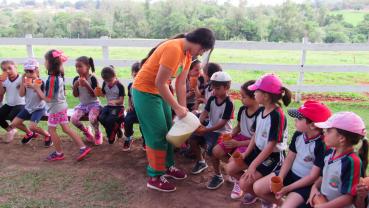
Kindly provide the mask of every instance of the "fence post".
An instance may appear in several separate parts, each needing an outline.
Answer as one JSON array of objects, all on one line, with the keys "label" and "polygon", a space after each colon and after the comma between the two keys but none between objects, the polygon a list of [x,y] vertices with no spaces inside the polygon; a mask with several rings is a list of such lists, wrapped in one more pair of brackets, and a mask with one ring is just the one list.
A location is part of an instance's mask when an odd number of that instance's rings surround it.
[{"label": "fence post", "polygon": [[[34,54],[32,44],[27,41],[27,46],[26,44],[28,58],[33,58],[34,56]],[[32,39],[32,34],[26,34],[25,37],[27,39]]]},{"label": "fence post", "polygon": [[295,98],[296,102],[300,102],[301,100],[301,85],[303,84],[304,78],[304,68],[306,57],[306,49],[305,47],[308,42],[308,38],[306,35],[302,40],[303,46],[301,58],[299,70],[299,74],[297,82],[297,89]]},{"label": "fence post", "polygon": [[[104,65],[108,65],[107,64],[109,60],[109,47],[107,45],[103,44],[102,47],[102,53],[103,57]],[[102,35],[101,39],[105,40],[110,38],[107,36],[103,36]]]}]

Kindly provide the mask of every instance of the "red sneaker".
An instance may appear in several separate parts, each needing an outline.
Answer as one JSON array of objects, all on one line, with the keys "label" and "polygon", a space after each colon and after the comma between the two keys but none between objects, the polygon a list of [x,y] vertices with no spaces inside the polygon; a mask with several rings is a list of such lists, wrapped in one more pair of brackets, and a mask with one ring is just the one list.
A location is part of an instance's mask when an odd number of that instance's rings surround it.
[{"label": "red sneaker", "polygon": [[147,187],[151,189],[158,190],[156,191],[168,192],[172,192],[176,190],[176,187],[171,183],[163,176],[159,176],[161,177],[150,177],[150,178],[147,183]]},{"label": "red sneaker", "polygon": [[168,177],[178,180],[182,180],[187,178],[187,174],[184,171],[177,168],[173,166],[169,167],[164,176],[167,177]]},{"label": "red sneaker", "polygon": [[83,149],[80,149],[79,151],[80,155],[77,157],[77,161],[81,161],[82,160],[90,153],[91,149],[92,148],[87,147]]}]

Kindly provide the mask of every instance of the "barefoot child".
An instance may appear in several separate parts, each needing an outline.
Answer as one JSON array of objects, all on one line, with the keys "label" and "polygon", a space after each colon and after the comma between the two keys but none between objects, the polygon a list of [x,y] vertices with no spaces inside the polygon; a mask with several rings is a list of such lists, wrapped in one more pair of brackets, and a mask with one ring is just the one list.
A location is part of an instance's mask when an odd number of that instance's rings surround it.
[{"label": "barefoot child", "polygon": [[284,87],[280,79],[275,74],[266,74],[256,81],[256,83],[248,87],[249,90],[255,91],[255,100],[262,105],[260,112],[255,121],[253,126],[255,132],[247,149],[243,154],[244,162],[243,166],[226,166],[226,170],[228,174],[234,177],[239,178],[243,170],[247,170],[240,179],[240,185],[245,194],[243,201],[244,204],[251,204],[255,203],[257,199],[253,190],[253,186],[254,182],[262,177],[267,175],[279,168],[282,162],[287,143],[287,121],[279,101],[282,100],[286,107],[291,101],[291,93],[288,89]]},{"label": "barefoot child", "polygon": [[[282,203],[281,207],[285,208],[302,207],[306,206],[312,184],[317,180],[324,165],[324,156],[326,148],[323,141],[323,130],[314,126],[314,122],[325,122],[331,115],[331,111],[322,103],[315,101],[307,101],[298,109],[292,109],[288,110],[288,114],[295,119],[295,123],[296,131],[293,135],[288,154],[280,170],[272,173],[260,179],[254,183],[254,191],[258,196],[264,200],[263,205],[268,204],[269,208],[273,204],[280,204],[282,197],[286,195],[286,199]],[[270,182],[272,177],[279,175],[283,181],[283,189],[274,195],[270,189]]]},{"label": "barefoot child", "polygon": [[[368,142],[363,142],[362,146],[359,152],[365,154],[359,154],[359,156],[355,153],[354,146],[360,142],[366,136],[365,126],[364,122],[359,116],[352,112],[341,112],[333,115],[326,122],[314,123],[317,127],[326,129],[324,140],[327,146],[332,147],[326,153],[324,160],[324,166],[321,177],[315,182],[312,188],[308,202],[313,206],[317,208],[349,208],[353,207],[353,200],[357,193],[356,189],[360,179],[367,167],[362,165],[362,161],[367,161],[367,151],[361,151],[364,149],[368,150]],[[329,201],[326,203],[314,206],[312,198],[318,195],[322,195]]]},{"label": "barefoot child", "polygon": [[211,159],[215,174],[210,181],[207,186],[208,189],[218,189],[224,182],[224,180],[220,168],[220,161],[213,153],[213,147],[216,145],[221,134],[230,133],[232,132],[231,118],[233,118],[234,108],[233,103],[228,95],[228,92],[230,88],[231,78],[226,72],[215,72],[211,78],[211,85],[215,95],[210,97],[206,105],[205,110],[200,117],[200,122],[203,123],[205,118],[209,117],[209,124],[195,135],[190,138],[190,144],[193,152],[195,153],[197,161],[191,172],[194,174],[198,174],[205,170],[208,167],[201,152],[200,146],[206,146],[206,152]]},{"label": "barefoot child", "polygon": [[[232,135],[233,140],[222,142],[216,145],[213,150],[213,154],[215,157],[224,161],[227,161],[228,155],[226,155],[236,151],[241,153],[245,152],[250,142],[251,138],[254,133],[252,126],[256,118],[260,111],[259,105],[255,99],[254,91],[249,90],[248,87],[256,82],[254,80],[250,80],[242,85],[240,92],[242,97],[242,105],[238,111],[237,122],[237,127],[233,128]],[[240,189],[238,180],[234,178],[234,186],[231,195],[231,199],[238,199],[243,196],[243,191]],[[232,158],[229,162],[229,165],[236,165],[236,162]]]},{"label": "barefoot child", "polygon": [[[22,81],[22,76],[19,75],[17,69],[15,62],[10,60],[6,60],[1,62],[1,66],[2,72],[7,77],[2,78],[0,82],[0,98],[5,94],[5,98],[6,102],[0,109],[0,126],[7,131],[6,137],[2,139],[4,143],[10,143],[14,138],[15,133],[16,135],[17,130],[9,125],[7,120],[11,121],[15,118],[18,113],[24,109],[25,104],[25,100],[24,96],[20,96],[19,91],[20,86]],[[22,130],[26,131],[26,127],[22,125]]]},{"label": "barefoot child", "polygon": [[117,132],[121,125],[124,120],[124,98],[125,94],[124,87],[118,80],[115,73],[113,66],[109,66],[102,69],[101,75],[104,81],[102,85],[102,91],[105,96],[107,100],[107,104],[102,110],[99,117],[99,121],[105,128],[109,144],[115,144]]},{"label": "barefoot child", "polygon": [[[88,142],[93,142],[97,145],[101,145],[103,141],[102,134],[99,129],[99,124],[98,117],[100,113],[101,109],[100,102],[94,93],[94,89],[98,86],[98,82],[95,76],[90,73],[90,69],[94,74],[95,70],[93,59],[85,56],[81,56],[76,61],[76,66],[77,72],[80,76],[75,77],[73,81],[73,95],[79,98],[80,104],[75,107],[73,116],[71,117],[71,121],[77,128],[81,130],[86,137]],[[84,126],[80,119],[87,115],[90,123],[94,130],[94,135],[91,131],[91,128]]]},{"label": "barefoot child", "polygon": [[56,151],[52,152],[46,159],[48,161],[55,161],[64,159],[64,155],[61,143],[61,140],[57,133],[56,128],[59,124],[62,128],[63,132],[73,139],[79,147],[79,154],[77,158],[77,162],[83,160],[91,150],[91,148],[85,146],[85,145],[79,136],[69,127],[69,123],[67,113],[68,105],[66,101],[65,93],[65,89],[63,75],[63,64],[67,59],[67,58],[62,51],[52,49],[45,54],[45,67],[48,73],[48,77],[45,88],[45,95],[39,87],[35,87],[36,91],[41,98],[47,102],[48,108],[48,130],[51,136],[52,141],[54,144]]},{"label": "barefoot child", "polygon": [[[25,73],[22,77],[24,82],[21,82],[19,92],[20,96],[25,96],[26,103],[25,108],[12,120],[11,126],[22,130],[26,130],[26,136],[20,141],[24,144],[29,143],[33,138],[37,137],[37,134],[40,134],[44,136],[44,143],[45,147],[51,147],[52,143],[49,133],[43,129],[37,126],[39,122],[46,112],[46,104],[44,100],[36,93],[35,87],[40,87],[43,92],[44,88],[44,83],[39,77],[39,63],[34,59],[28,59],[24,65],[24,69]],[[29,128],[24,126],[24,120],[30,120]]]}]

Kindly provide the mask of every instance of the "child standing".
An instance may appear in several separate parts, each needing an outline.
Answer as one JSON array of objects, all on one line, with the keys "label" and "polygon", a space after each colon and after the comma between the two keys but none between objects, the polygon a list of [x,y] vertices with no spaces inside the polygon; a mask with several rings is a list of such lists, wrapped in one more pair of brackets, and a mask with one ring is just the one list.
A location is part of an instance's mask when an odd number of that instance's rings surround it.
[{"label": "child standing", "polygon": [[[35,87],[40,87],[43,92],[44,88],[44,83],[39,77],[39,63],[34,59],[28,59],[24,65],[25,74],[22,78],[24,82],[21,82],[19,92],[20,96],[25,96],[26,103],[25,108],[12,120],[11,126],[17,128],[26,130],[26,136],[20,141],[24,144],[29,143],[33,138],[37,137],[37,133],[44,136],[44,143],[45,147],[51,147],[52,143],[49,133],[43,129],[37,126],[42,117],[45,115],[46,109],[46,103],[42,99],[36,92]],[[29,129],[25,127],[23,123],[26,120],[30,120]]]},{"label": "child standing", "polygon": [[[216,145],[213,150],[213,154],[217,159],[222,160],[226,162],[228,154],[236,151],[241,153],[245,152],[247,148],[254,133],[252,126],[254,122],[260,111],[259,105],[255,99],[254,91],[249,90],[248,87],[255,83],[255,80],[250,80],[242,85],[240,92],[241,92],[243,106],[241,106],[238,112],[237,121],[237,127],[233,128],[232,135],[232,139],[229,141],[223,141]],[[242,197],[243,193],[239,186],[239,181],[236,179],[234,179],[234,185],[233,189],[231,193],[231,199],[237,199]],[[229,165],[236,165],[235,161],[231,160],[229,161]]]},{"label": "child standing", "polygon": [[211,78],[211,85],[214,91],[214,96],[211,96],[208,101],[205,108],[200,117],[200,122],[203,123],[205,118],[209,117],[209,123],[206,128],[202,128],[198,133],[190,138],[190,144],[193,152],[195,153],[197,161],[191,172],[194,174],[199,174],[208,167],[201,152],[200,145],[206,145],[206,152],[211,158],[212,164],[214,168],[215,174],[210,181],[207,186],[208,189],[218,189],[224,182],[224,180],[220,170],[220,160],[214,156],[213,151],[214,146],[218,143],[219,135],[227,133],[231,133],[232,131],[231,119],[233,118],[234,108],[233,103],[228,95],[228,92],[230,88],[231,78],[226,72],[215,72]]},{"label": "child standing", "polygon": [[255,100],[262,106],[253,126],[255,132],[247,149],[242,155],[244,159],[244,164],[241,166],[235,166],[227,165],[226,170],[228,174],[234,177],[239,178],[243,171],[247,169],[240,179],[240,185],[243,191],[246,192],[243,202],[245,204],[250,204],[255,203],[257,199],[253,190],[253,186],[254,182],[262,177],[267,175],[279,168],[284,158],[284,151],[287,145],[287,123],[286,118],[279,102],[282,99],[285,106],[290,104],[292,95],[290,91],[284,87],[280,79],[275,74],[266,74],[256,81],[256,83],[248,87],[249,90],[255,91]]},{"label": "child standing", "polygon": [[[323,139],[323,130],[319,128],[315,127],[314,123],[319,122],[324,122],[331,116],[331,112],[328,107],[321,103],[316,101],[307,101],[298,109],[292,109],[288,110],[288,114],[295,119],[295,126],[297,131],[293,135],[288,154],[282,166],[280,171],[274,172],[254,183],[254,191],[257,195],[259,197],[266,201],[261,203],[266,207],[281,203],[281,198],[285,195],[287,196],[281,206],[283,208],[302,207],[306,206],[306,201],[308,200],[312,184],[319,178],[321,171],[324,165],[324,157],[326,148]],[[270,182],[272,177],[279,175],[283,181],[283,188],[274,195],[270,190]]]},{"label": "child standing", "polygon": [[[96,143],[94,145],[101,145],[103,141],[102,134],[99,129],[99,124],[98,117],[100,113],[101,109],[100,103],[94,92],[95,88],[98,86],[98,82],[95,76],[89,72],[90,68],[94,74],[95,70],[93,59],[85,56],[81,56],[76,61],[76,68],[79,75],[74,78],[73,83],[73,95],[79,98],[80,104],[75,107],[73,116],[72,116],[71,120],[74,125],[83,132],[86,137],[87,141]],[[95,135],[93,135],[90,127],[84,126],[80,120],[84,115],[88,115],[91,126],[93,126]]]},{"label": "child standing", "polygon": [[124,98],[125,94],[124,87],[118,80],[115,73],[113,66],[103,68],[101,75],[104,81],[102,87],[102,91],[106,98],[108,103],[102,110],[99,117],[99,120],[104,127],[107,135],[109,144],[114,144],[116,137],[117,132],[121,125],[124,120]]},{"label": "child standing", "polygon": [[[7,75],[7,79],[0,81],[0,98],[5,94],[5,98],[6,102],[0,109],[0,115],[2,115],[0,118],[0,126],[7,131],[7,136],[2,140],[6,143],[10,143],[14,138],[15,133],[16,134],[17,130],[9,125],[8,120],[12,121],[16,116],[19,112],[23,110],[25,105],[25,100],[24,96],[20,96],[19,91],[20,86],[22,82],[22,77],[18,73],[15,62],[10,60],[6,60],[1,62],[1,68],[3,73]],[[20,128],[26,132],[26,128],[24,125]]]},{"label": "child standing", "polygon": [[[135,109],[132,101],[132,97],[131,90],[133,82],[130,82],[128,86],[128,102],[129,106],[127,110],[127,113],[124,119],[124,134],[126,139],[125,139],[123,147],[123,151],[130,151],[130,148],[133,140],[132,136],[134,132],[133,131],[133,124],[135,123],[139,123]],[[138,61],[131,66],[131,75],[133,79],[135,78],[140,69],[140,65]],[[142,148],[145,152],[146,148],[145,141],[140,127],[143,142],[142,147]]]},{"label": "child standing", "polygon": [[68,122],[67,110],[68,108],[65,95],[65,89],[63,75],[63,64],[67,59],[67,58],[62,51],[52,49],[45,54],[45,67],[48,72],[48,77],[45,88],[45,95],[41,90],[41,88],[37,87],[35,89],[39,96],[44,100],[45,100],[48,106],[48,129],[51,136],[52,142],[54,143],[56,151],[52,152],[45,160],[51,161],[64,160],[64,155],[63,150],[61,144],[61,140],[58,135],[55,128],[59,125],[61,126],[63,131],[75,141],[79,147],[79,156],[77,157],[77,161],[84,159],[91,150],[91,148],[85,146],[85,145],[79,136],[69,127]]},{"label": "child standing", "polygon": [[[368,142],[363,142],[360,150],[359,151],[359,156],[355,153],[354,146],[364,139],[366,134],[364,121],[359,116],[352,112],[341,112],[333,115],[326,122],[314,123],[317,127],[326,129],[324,141],[328,147],[332,147],[326,153],[324,160],[324,166],[321,177],[315,182],[312,188],[309,199],[309,203],[315,207],[324,208],[322,207],[335,208],[346,208],[353,207],[353,200],[357,193],[356,189],[360,179],[360,176],[363,176],[366,169],[368,158],[367,151],[362,151],[368,149]],[[326,203],[314,206],[312,198],[321,194],[329,201]],[[363,166],[362,161],[365,161]]]}]

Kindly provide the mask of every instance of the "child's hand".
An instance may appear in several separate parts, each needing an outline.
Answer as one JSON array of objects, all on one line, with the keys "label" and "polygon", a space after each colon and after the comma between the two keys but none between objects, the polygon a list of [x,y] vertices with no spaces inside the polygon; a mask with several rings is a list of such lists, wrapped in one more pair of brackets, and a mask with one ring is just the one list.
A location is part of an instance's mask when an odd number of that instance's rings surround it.
[{"label": "child's hand", "polygon": [[317,188],[316,188],[314,184],[313,187],[311,189],[310,195],[308,199],[306,204],[309,204],[313,207],[315,207],[313,202],[313,198],[317,195],[320,195],[321,194]]},{"label": "child's hand", "polygon": [[256,175],[256,168],[255,168],[250,165],[246,172],[243,175],[245,179],[246,180],[250,183],[253,183],[255,181]]},{"label": "child's hand", "polygon": [[223,143],[226,148],[231,149],[235,148],[239,146],[239,142],[233,139],[232,139],[228,141],[224,141]]},{"label": "child's hand", "polygon": [[202,126],[200,126],[195,132],[196,135],[203,136],[207,131],[206,127]]},{"label": "child's hand", "polygon": [[358,183],[356,190],[357,188],[357,197],[360,198],[366,198],[368,196],[369,192],[369,187],[366,185],[362,183],[360,183],[359,185]]},{"label": "child's hand", "polygon": [[83,78],[82,80],[80,77],[79,81],[79,85],[83,87],[89,86],[88,85],[88,81],[87,80]]},{"label": "child's hand", "polygon": [[114,100],[109,100],[108,103],[108,105],[115,106],[116,104]]},{"label": "child's hand", "polygon": [[289,186],[284,186],[286,187],[283,187],[280,191],[275,194],[275,198],[278,200],[282,199],[282,197],[290,192]]},{"label": "child's hand", "polygon": [[205,103],[205,98],[201,98],[203,97],[197,99],[198,104],[199,103]]}]

